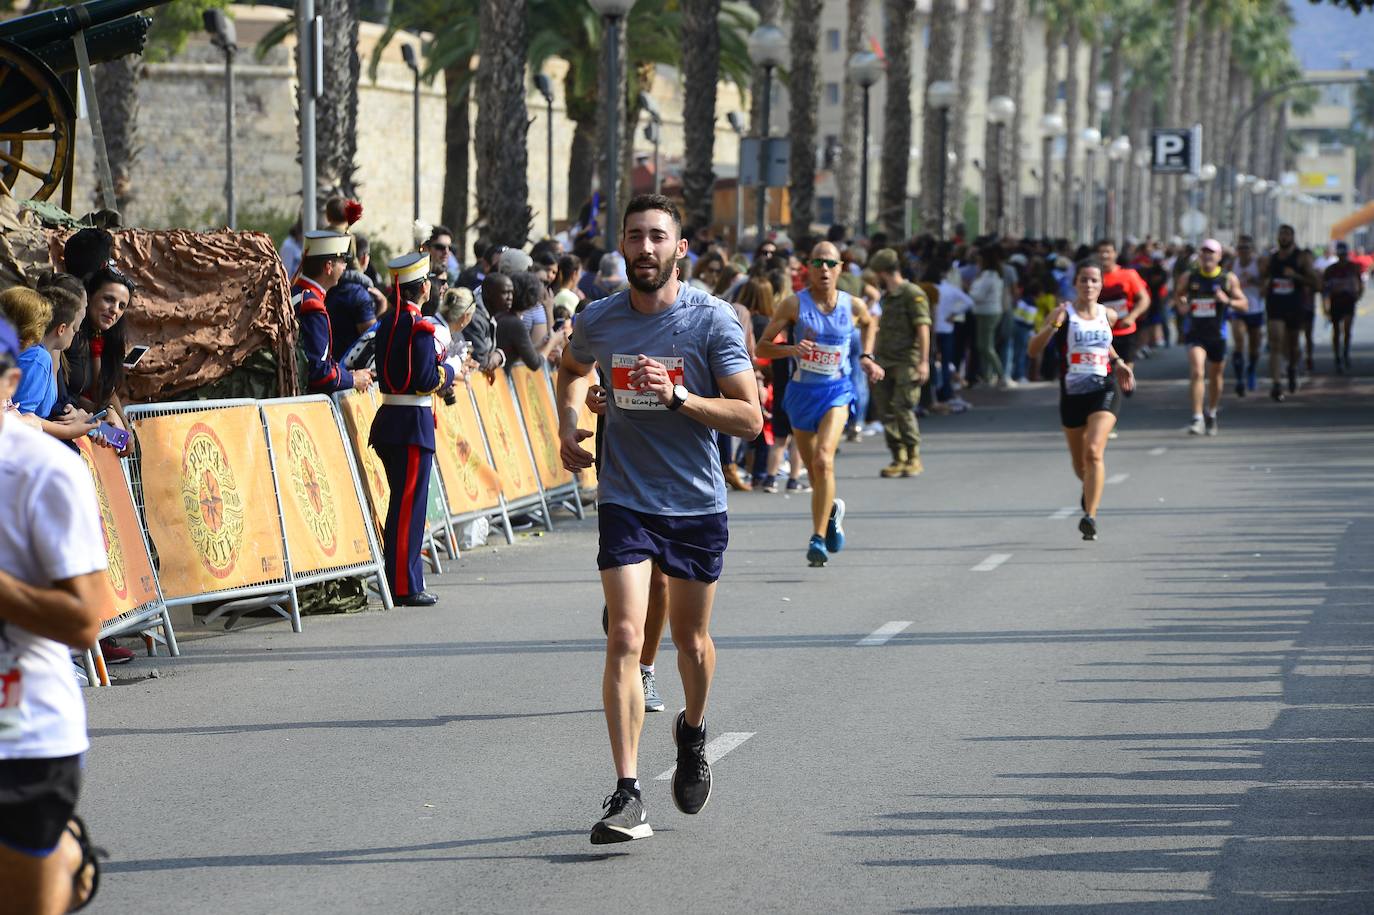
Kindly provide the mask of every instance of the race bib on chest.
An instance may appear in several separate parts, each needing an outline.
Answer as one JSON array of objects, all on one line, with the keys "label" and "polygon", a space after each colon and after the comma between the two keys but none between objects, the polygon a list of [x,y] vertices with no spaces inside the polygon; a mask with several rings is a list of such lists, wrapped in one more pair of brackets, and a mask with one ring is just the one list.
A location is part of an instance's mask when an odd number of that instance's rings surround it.
[{"label": "race bib on chest", "polygon": [[798,357],[799,367],[801,371],[825,377],[834,377],[840,373],[844,347],[840,345],[825,344],[816,342],[813,350]]},{"label": "race bib on chest", "polygon": [[1069,359],[1068,373],[1075,375],[1085,375],[1106,376],[1108,372],[1108,356],[1104,354],[1091,352],[1071,352]]},{"label": "race bib on chest", "polygon": [[1197,298],[1192,300],[1192,313],[1194,317],[1205,318],[1212,318],[1216,316],[1216,298],[1208,297]]},{"label": "race bib on chest", "polygon": [[18,733],[21,722],[21,705],[23,693],[23,681],[17,653],[7,650],[0,650],[0,737],[10,736]]},{"label": "race bib on chest", "polygon": [[[638,355],[612,354],[612,382],[615,405],[623,410],[649,410],[668,411],[668,406],[660,402],[657,395],[649,391],[640,391],[631,385],[630,376],[638,359]],[[684,383],[684,357],[651,356],[667,368],[671,381],[675,385]]]},{"label": "race bib on chest", "polygon": [[1281,295],[1291,295],[1294,291],[1295,287],[1294,280],[1287,278],[1275,278],[1272,282],[1272,294]]}]

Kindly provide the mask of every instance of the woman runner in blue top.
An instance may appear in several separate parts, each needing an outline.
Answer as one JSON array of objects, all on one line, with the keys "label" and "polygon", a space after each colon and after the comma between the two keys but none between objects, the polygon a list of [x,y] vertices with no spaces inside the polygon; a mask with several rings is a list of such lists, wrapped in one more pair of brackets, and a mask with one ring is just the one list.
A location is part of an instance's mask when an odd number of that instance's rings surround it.
[{"label": "woman runner in blue top", "polygon": [[[756,344],[757,355],[766,359],[789,358],[793,366],[783,401],[812,483],[812,534],[806,551],[811,566],[824,566],[830,555],[844,547],[843,519],[846,504],[835,496],[833,461],[839,440],[857,398],[850,375],[850,343],[852,327],[859,326],[863,340],[860,365],[871,383],[882,379],[884,372],[871,355],[878,326],[862,302],[837,289],[841,266],[838,250],[830,242],[822,242],[812,250],[807,288],[783,301]],[[776,344],[771,341],[782,331],[788,331],[792,344]]]}]

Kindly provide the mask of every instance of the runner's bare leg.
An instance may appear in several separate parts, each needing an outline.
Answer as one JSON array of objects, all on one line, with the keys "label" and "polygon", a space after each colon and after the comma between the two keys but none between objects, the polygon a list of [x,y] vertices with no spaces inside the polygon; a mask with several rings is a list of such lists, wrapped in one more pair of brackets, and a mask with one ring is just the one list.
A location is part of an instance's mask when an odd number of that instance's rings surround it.
[{"label": "runner's bare leg", "polygon": [[603,700],[613,758],[619,778],[637,778],[637,750],[645,713],[643,687],[638,666],[643,644],[652,564],[646,560],[635,564],[603,570],[601,574],[608,615],[608,630],[605,666],[603,676]]},{"label": "runner's bare leg", "polygon": [[710,687],[715,668],[715,647],[708,631],[716,584],[671,578],[668,583],[668,610],[673,641],[678,653],[678,667],[682,679],[686,709],[686,723],[693,727],[700,727],[703,722]]}]

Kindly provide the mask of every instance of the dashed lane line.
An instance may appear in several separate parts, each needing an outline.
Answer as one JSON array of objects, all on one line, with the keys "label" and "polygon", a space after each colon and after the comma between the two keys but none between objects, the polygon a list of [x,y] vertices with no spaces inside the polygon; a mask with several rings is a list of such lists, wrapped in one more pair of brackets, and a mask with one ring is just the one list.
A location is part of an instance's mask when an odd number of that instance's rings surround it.
[{"label": "dashed lane line", "polygon": [[1071,517],[1081,509],[1075,506],[1062,507],[1047,517],[1052,520],[1063,520]]},{"label": "dashed lane line", "polygon": [[1011,554],[994,553],[990,555],[980,563],[972,567],[971,571],[980,572],[986,572],[994,570],[1011,558]]},{"label": "dashed lane line", "polygon": [[[725,755],[741,745],[753,736],[757,732],[725,732],[707,743],[705,750],[707,762],[713,764]],[[675,771],[676,766],[673,767],[657,776],[655,780],[661,781],[670,779]]]},{"label": "dashed lane line", "polygon": [[1106,485],[1117,485],[1122,483],[1129,479],[1130,475],[1129,473],[1120,473],[1110,476],[1106,481]]},{"label": "dashed lane line", "polygon": [[1164,446],[1160,446],[1152,449],[1148,452],[1149,456],[1157,457],[1165,454],[1168,450],[1168,448]]},{"label": "dashed lane line", "polygon": [[859,647],[865,647],[878,646],[884,644],[913,624],[911,621],[893,621],[884,624],[868,636],[860,640],[855,644]]}]

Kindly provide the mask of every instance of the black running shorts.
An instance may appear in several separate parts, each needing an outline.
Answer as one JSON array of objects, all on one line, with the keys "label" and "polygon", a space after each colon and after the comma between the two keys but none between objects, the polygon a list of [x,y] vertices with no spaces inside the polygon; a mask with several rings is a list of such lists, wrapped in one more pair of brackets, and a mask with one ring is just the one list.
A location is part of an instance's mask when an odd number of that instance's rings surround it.
[{"label": "black running shorts", "polygon": [[1271,303],[1266,306],[1266,316],[1270,323],[1282,323],[1290,331],[1301,329],[1306,324],[1306,315],[1299,304]]},{"label": "black running shorts", "polygon": [[1185,341],[1187,346],[1205,349],[1207,362],[1218,363],[1224,362],[1227,349],[1227,343],[1225,339],[1220,337],[1213,337],[1189,335]]},{"label": "black running shorts", "polygon": [[1109,386],[1100,391],[1086,394],[1075,394],[1061,393],[1060,404],[1061,425],[1065,428],[1076,429],[1086,426],[1090,415],[1099,412],[1108,412],[1115,416],[1119,414],[1120,404],[1120,395],[1114,379]]},{"label": "black running shorts", "polygon": [[36,857],[45,857],[55,849],[75,809],[81,782],[81,756],[59,758],[0,760],[0,843],[15,851]]},{"label": "black running shorts", "polygon": [[1122,361],[1133,364],[1138,341],[1141,337],[1138,329],[1131,333],[1113,337],[1112,344],[1113,348]]},{"label": "black running shorts", "polygon": [[728,543],[727,512],[687,516],[668,516],[643,513],[613,504],[602,503],[597,506],[600,546],[597,560],[599,570],[604,570],[651,560],[669,577],[709,583],[719,580],[723,567],[723,555]]}]

